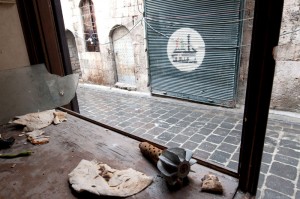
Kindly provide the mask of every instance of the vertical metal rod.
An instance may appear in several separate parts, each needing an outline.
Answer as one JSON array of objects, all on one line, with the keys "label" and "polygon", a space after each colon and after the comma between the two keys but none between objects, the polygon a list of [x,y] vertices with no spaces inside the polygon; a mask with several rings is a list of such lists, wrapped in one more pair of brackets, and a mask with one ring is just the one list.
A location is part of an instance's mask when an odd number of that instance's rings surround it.
[{"label": "vertical metal rod", "polygon": [[248,192],[252,195],[256,194],[260,170],[267,124],[274,75],[275,67],[275,61],[273,55],[273,49],[278,45],[283,7],[284,0],[255,0],[255,7],[254,18],[249,67],[248,80],[246,98],[244,116],[239,168],[240,181],[239,182],[239,187],[243,192]]}]

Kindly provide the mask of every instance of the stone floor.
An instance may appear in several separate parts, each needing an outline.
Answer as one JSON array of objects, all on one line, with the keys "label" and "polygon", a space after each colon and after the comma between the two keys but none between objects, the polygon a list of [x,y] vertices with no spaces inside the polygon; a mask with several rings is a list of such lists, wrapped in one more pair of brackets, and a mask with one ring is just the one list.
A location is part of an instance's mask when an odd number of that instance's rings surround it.
[{"label": "stone floor", "polygon": [[[170,147],[180,146],[194,151],[194,156],[223,166],[236,171],[238,166],[239,150],[241,137],[243,109],[229,109],[192,103],[173,99],[143,95],[132,92],[120,91],[87,84],[80,84],[77,91],[80,110],[81,114],[88,117],[138,136],[161,144]],[[270,116],[268,123],[267,132],[261,169],[261,175],[259,181],[258,198],[271,199],[286,199],[284,198],[300,199],[300,123],[286,117],[274,117]]]}]

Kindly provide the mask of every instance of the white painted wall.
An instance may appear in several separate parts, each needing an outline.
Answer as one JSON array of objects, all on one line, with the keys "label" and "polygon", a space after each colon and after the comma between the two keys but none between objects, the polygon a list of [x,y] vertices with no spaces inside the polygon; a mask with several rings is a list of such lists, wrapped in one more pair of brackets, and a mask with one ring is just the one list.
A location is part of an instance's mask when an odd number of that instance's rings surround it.
[{"label": "white painted wall", "polygon": [[30,65],[22,29],[16,4],[10,4],[0,3],[0,29],[1,27],[0,36],[0,70],[16,68]]}]

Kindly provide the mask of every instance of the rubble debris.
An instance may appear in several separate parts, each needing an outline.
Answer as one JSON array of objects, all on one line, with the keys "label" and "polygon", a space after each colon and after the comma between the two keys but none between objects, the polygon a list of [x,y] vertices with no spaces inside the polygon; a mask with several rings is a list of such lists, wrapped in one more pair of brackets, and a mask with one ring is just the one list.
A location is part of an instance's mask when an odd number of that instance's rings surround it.
[{"label": "rubble debris", "polygon": [[0,158],[7,159],[9,159],[19,157],[28,156],[32,154],[32,151],[25,151],[15,154],[0,154]]},{"label": "rubble debris", "polygon": [[4,149],[9,148],[14,144],[15,140],[15,139],[14,137],[10,137],[6,139],[5,139],[0,136],[0,149]]},{"label": "rubble debris", "polygon": [[46,111],[34,113],[30,113],[22,116],[18,116],[16,120],[13,121],[14,124],[19,124],[25,126],[24,129],[24,131],[28,132],[41,129],[46,127],[52,124],[52,123],[57,124],[67,120],[66,117],[67,113],[55,111],[56,110],[48,110]]},{"label": "rubble debris", "polygon": [[69,182],[72,186],[73,189],[79,192],[87,191],[97,195],[106,196],[112,196],[125,197],[133,195],[141,191],[151,184],[153,179],[140,172],[137,171],[130,168],[125,170],[117,170],[112,168],[106,164],[98,163],[94,161],[81,160],[77,167],[69,174]]},{"label": "rubble debris", "polygon": [[63,123],[61,122],[67,121],[67,117],[66,119],[67,114],[66,112],[62,112],[56,111],[55,110],[54,115],[53,123],[56,124]]},{"label": "rubble debris", "polygon": [[223,187],[217,176],[216,176],[212,174],[207,174],[200,180],[202,180],[201,189],[202,192],[206,192],[218,194],[223,194]]},{"label": "rubble debris", "polygon": [[27,140],[31,142],[32,144],[37,145],[45,144],[49,142],[50,137],[48,136],[43,135],[45,132],[42,130],[34,130],[34,131],[27,133],[26,132]]}]

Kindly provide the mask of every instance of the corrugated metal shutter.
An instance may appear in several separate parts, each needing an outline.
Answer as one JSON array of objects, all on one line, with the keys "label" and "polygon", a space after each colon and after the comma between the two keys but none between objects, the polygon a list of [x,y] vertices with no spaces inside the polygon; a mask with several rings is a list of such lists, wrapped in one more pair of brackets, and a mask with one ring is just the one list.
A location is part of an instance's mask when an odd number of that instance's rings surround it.
[{"label": "corrugated metal shutter", "polygon": [[239,59],[239,46],[241,34],[241,30],[242,2],[238,0],[163,0],[146,0],[145,3],[146,14],[145,21],[147,25],[148,53],[150,66],[151,86],[152,93],[213,104],[231,107],[235,105],[236,90]]}]

